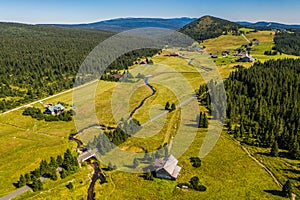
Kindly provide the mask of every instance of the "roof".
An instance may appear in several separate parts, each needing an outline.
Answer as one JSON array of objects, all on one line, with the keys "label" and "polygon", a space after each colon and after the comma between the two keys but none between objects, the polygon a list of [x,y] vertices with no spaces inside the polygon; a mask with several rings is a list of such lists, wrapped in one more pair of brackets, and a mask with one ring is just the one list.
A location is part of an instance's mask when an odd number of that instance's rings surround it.
[{"label": "roof", "polygon": [[177,166],[176,167],[171,176],[176,179],[177,179],[178,176],[180,171],[181,171],[181,167]]},{"label": "roof", "polygon": [[156,171],[159,171],[163,169],[171,176],[176,179],[181,169],[181,167],[177,166],[178,162],[178,161],[173,155],[169,155],[165,160],[156,160],[155,163]]},{"label": "roof", "polygon": [[53,106],[49,106],[47,109],[52,112],[54,112],[58,110],[63,110],[66,108],[61,104],[57,104]]},{"label": "roof", "polygon": [[117,79],[120,79],[123,75],[118,73],[117,74],[113,74],[112,76]]}]

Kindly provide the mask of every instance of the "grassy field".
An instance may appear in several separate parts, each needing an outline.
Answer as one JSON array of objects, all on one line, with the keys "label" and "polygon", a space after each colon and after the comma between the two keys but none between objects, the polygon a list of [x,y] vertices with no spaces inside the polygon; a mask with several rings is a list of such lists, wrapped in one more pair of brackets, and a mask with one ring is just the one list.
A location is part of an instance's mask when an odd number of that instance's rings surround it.
[{"label": "grassy field", "polygon": [[254,31],[254,29],[248,28],[240,28],[239,31],[241,31],[245,33],[246,34],[247,34]]},{"label": "grassy field", "polygon": [[294,160],[283,157],[289,152],[281,150],[279,154],[283,156],[275,157],[269,156],[270,149],[263,148],[259,148],[247,146],[247,148],[256,158],[262,162],[272,171],[279,181],[283,184],[289,179],[291,180],[293,186],[293,192],[297,194],[298,197],[300,194],[300,181],[299,177],[300,171],[299,165],[300,167],[300,161],[298,160]]},{"label": "grassy field", "polygon": [[[207,53],[218,54],[220,58],[214,59],[215,65],[223,67],[232,67],[236,65],[242,65],[246,67],[250,67],[253,63],[245,63],[237,62],[238,57],[231,56],[231,55],[224,57],[221,55],[222,51],[228,51],[232,53],[236,53],[235,49],[239,48],[243,45],[249,44],[248,43],[243,36],[224,35],[220,36],[220,37],[204,41],[203,45],[205,46]],[[264,51],[271,51],[274,46],[274,41],[275,31],[264,31],[252,32],[251,33],[249,29],[245,35],[245,36],[249,41],[253,41],[255,39],[259,40],[260,44],[254,46],[250,53],[254,58],[262,62],[273,59],[275,60],[279,59],[290,58],[297,58],[299,57],[285,54],[280,54],[272,56],[264,55]]]},{"label": "grassy field", "polygon": [[[205,135],[205,130],[199,130],[191,146],[179,160],[179,164],[183,169],[177,182],[155,179],[155,181],[146,181],[138,174],[119,172],[109,172],[109,182],[103,185],[97,184],[95,189],[97,198],[114,199],[168,199],[247,199],[281,199],[281,197],[271,194],[274,191],[279,190],[267,173],[247,156],[227,135],[223,134],[212,152],[204,158],[201,169],[194,169],[189,162],[190,157],[197,156]],[[68,138],[69,134],[75,131],[75,126],[73,122],[50,122],[39,121],[21,115],[22,109],[0,117],[1,128],[0,133],[0,196],[10,193],[15,189],[12,183],[18,180],[19,176],[36,168],[41,160],[60,154],[70,147],[75,149],[76,143],[69,143]],[[174,58],[158,55],[153,58],[155,66],[147,66],[141,71],[146,75],[150,74],[154,76],[148,80],[157,90],[157,94],[146,101],[144,106],[133,116],[143,123],[163,110],[166,101],[178,103],[186,96],[177,96],[176,88],[182,91],[181,85],[188,84],[190,88],[189,95],[205,81],[196,69],[188,64],[189,60],[181,58]],[[46,181],[44,191],[37,193],[29,192],[17,198],[22,199],[86,199],[88,184],[92,169],[85,167],[76,174],[58,182]],[[177,111],[166,115],[161,121],[165,122],[159,132],[155,135],[146,139],[132,138],[120,146],[124,150],[135,152],[143,152],[145,148],[152,152],[161,145],[170,141],[171,136],[176,135],[182,110],[178,109]],[[115,126],[116,122],[112,113],[111,102],[117,83],[100,81],[96,93],[96,113],[100,124]],[[187,190],[176,189],[176,183],[187,182],[193,175],[198,175],[202,183],[208,187],[208,191],[203,193]],[[141,85],[129,98],[129,110],[133,109],[140,101],[152,92],[141,83]],[[226,43],[225,35],[215,41],[217,45],[221,45],[225,48],[233,48],[241,42],[245,42],[244,38],[236,37],[234,42]],[[60,101],[70,104],[72,103],[72,93],[68,93],[49,100],[43,103],[56,103]],[[230,72],[234,70],[231,64],[217,67],[222,77],[227,77]],[[64,186],[72,180],[75,185],[74,191],[70,191]],[[187,83],[176,82],[175,74],[180,74]],[[188,56],[196,58],[200,55],[189,55],[188,52],[183,52]],[[136,75],[139,70],[132,69],[132,73]],[[206,47],[213,49],[214,43],[210,41],[211,47]],[[167,72],[164,67],[168,68]],[[38,104],[34,106],[42,106]]]},{"label": "grassy field", "polygon": [[[0,196],[3,196],[15,190],[13,183],[17,181],[20,175],[31,171],[38,167],[41,160],[44,159],[50,160],[50,156],[56,156],[62,154],[68,148],[76,149],[76,143],[68,141],[70,133],[75,131],[75,127],[74,122],[52,122],[38,121],[27,116],[22,116],[22,110],[18,110],[2,116],[0,116],[0,123],[1,127],[0,132],[0,186]],[[71,104],[72,100],[72,94],[71,92],[52,98],[43,103],[56,103],[60,101]],[[112,83],[100,81],[97,93],[101,94],[115,84]],[[43,108],[39,103],[33,106]]]},{"label": "grassy field", "polygon": [[10,113],[0,117],[1,130],[0,131],[0,186],[0,197],[16,189],[14,188],[13,183],[19,179],[20,174],[33,170],[38,167],[41,160],[50,158],[50,156],[56,156],[63,153],[68,148],[73,148],[76,143],[69,143],[67,139],[71,131],[75,128],[72,122],[56,122],[48,123],[41,121],[37,121],[28,117],[21,116],[22,111],[15,111],[17,112]]},{"label": "grassy field", "polygon": [[223,51],[234,50],[242,45],[248,44],[247,43],[247,41],[241,36],[225,35],[223,35],[217,38],[207,40],[203,42],[203,44],[206,48],[205,49],[208,53],[217,54],[221,54],[222,52]]},{"label": "grassy field", "polygon": [[[39,192],[35,192],[29,191],[15,198],[17,200],[27,199],[40,200],[53,200],[70,199],[83,200],[87,199],[87,193],[90,182],[90,178],[92,177],[93,169],[89,166],[88,166],[81,168],[77,173],[69,176],[64,179],[60,179],[56,181],[46,180],[44,183],[44,187],[43,191]],[[70,190],[65,186],[70,182],[72,182],[74,189]]]},{"label": "grassy field", "polygon": [[[143,179],[140,174],[127,173],[115,171],[116,172],[109,172],[108,184],[102,185],[97,184],[95,189],[98,198],[105,199],[194,199],[285,199],[272,194],[272,192],[280,190],[266,172],[247,156],[245,152],[225,134],[222,134],[217,144],[211,153],[202,160],[202,165],[199,169],[192,167],[189,158],[193,156],[197,156],[205,135],[205,130],[200,130],[192,145],[179,160],[179,164],[182,168],[179,178],[176,182],[157,179],[153,181],[148,181]],[[188,182],[192,176],[198,176],[200,180],[208,189],[206,192],[198,192],[190,190],[182,190],[175,187],[177,183],[181,183]]]}]

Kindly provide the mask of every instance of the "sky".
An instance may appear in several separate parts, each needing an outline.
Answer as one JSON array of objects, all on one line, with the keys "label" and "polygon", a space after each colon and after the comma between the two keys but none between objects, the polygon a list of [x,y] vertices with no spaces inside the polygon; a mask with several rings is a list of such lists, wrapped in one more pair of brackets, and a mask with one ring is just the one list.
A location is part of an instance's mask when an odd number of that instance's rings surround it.
[{"label": "sky", "polygon": [[241,0],[180,0],[182,1],[174,0],[82,0],[84,1],[76,0],[0,0],[0,22],[16,22],[34,24],[39,24],[43,23],[48,24],[53,23],[68,24],[87,23],[116,18],[127,17],[158,17],[162,18],[185,17],[193,17],[198,18],[205,15],[210,15],[234,21],[251,21],[249,22],[265,21],[280,22],[290,24],[300,24],[300,0],[253,0],[249,1]]}]

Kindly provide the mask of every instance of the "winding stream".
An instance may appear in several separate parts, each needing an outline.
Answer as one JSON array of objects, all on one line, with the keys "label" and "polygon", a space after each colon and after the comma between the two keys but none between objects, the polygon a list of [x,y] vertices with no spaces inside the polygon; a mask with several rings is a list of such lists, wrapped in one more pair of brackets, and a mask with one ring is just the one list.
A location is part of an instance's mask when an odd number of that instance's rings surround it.
[{"label": "winding stream", "polygon": [[146,77],[144,80],[144,82],[146,85],[147,86],[151,89],[152,93],[152,94],[143,99],[139,105],[131,112],[128,119],[131,119],[138,109],[139,109],[144,105],[145,101],[156,94],[156,91],[153,86],[149,84],[149,77]]},{"label": "winding stream", "polygon": [[[81,130],[76,133],[70,135],[69,137],[69,141],[75,141],[77,144],[77,148],[78,150],[82,149],[83,142],[75,137],[77,136],[77,135],[91,128],[96,127],[103,130],[107,129],[110,130],[115,129],[111,127],[105,127],[107,126],[97,124],[93,124]],[[94,173],[92,178],[92,182],[90,184],[88,191],[88,195],[87,199],[90,200],[95,200],[94,187],[96,183],[99,178],[99,174],[101,171],[99,166],[98,163],[93,163]],[[130,114],[128,119],[131,119],[132,117],[136,112],[139,109],[144,105],[145,101],[156,94],[156,91],[153,86],[149,84],[149,78],[151,77],[146,77],[144,80],[145,85],[149,87],[151,89],[152,93],[152,94],[143,99],[140,103]]]}]

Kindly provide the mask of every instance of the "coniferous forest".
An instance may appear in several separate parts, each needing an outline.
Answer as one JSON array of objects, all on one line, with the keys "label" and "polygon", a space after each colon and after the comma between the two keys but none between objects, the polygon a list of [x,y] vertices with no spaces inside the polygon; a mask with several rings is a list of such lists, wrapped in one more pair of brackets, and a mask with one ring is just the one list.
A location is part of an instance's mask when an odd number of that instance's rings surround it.
[{"label": "coniferous forest", "polygon": [[292,30],[294,31],[293,33],[285,32],[276,33],[274,41],[275,43],[275,50],[279,51],[280,52],[293,55],[300,56],[300,31],[298,30]]},{"label": "coniferous forest", "polygon": [[[114,34],[109,32],[92,30],[74,29],[37,26],[20,24],[4,23],[0,23],[0,46],[1,50],[0,57],[0,112],[10,109],[31,101],[57,93],[66,89],[72,88],[78,69],[86,57],[98,44]],[[108,67],[111,71],[113,69],[117,70],[126,69],[135,61],[142,56],[151,56],[157,53],[159,50],[141,49],[126,54],[120,57]]]},{"label": "coniferous forest", "polygon": [[228,125],[229,131],[236,138],[247,144],[264,147],[270,147],[277,146],[282,149],[289,150],[291,158],[300,159],[299,141],[300,141],[300,106],[299,102],[300,96],[300,60],[287,59],[275,61],[273,60],[263,63],[257,63],[252,67],[248,69],[241,69],[236,72],[233,72],[225,83],[227,94],[228,106],[227,111]]}]

